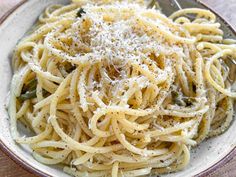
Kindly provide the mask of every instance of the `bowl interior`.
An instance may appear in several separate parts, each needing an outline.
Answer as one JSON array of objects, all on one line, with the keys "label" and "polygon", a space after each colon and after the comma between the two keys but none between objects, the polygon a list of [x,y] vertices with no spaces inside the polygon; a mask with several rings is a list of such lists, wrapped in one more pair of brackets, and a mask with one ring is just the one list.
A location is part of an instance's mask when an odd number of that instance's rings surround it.
[{"label": "bowl interior", "polygon": [[[2,85],[0,89],[0,143],[5,151],[6,151],[14,158],[25,166],[36,172],[40,175],[45,176],[65,177],[69,176],[62,172],[60,166],[46,166],[36,161],[31,155],[31,151],[29,147],[15,144],[11,137],[9,126],[9,117],[6,110],[7,98],[9,93],[10,83],[12,75],[11,66],[11,58],[12,52],[19,39],[28,31],[35,22],[42,11],[51,4],[66,4],[70,2],[69,0],[30,0],[25,3],[9,16],[0,27],[0,74],[2,81]],[[229,152],[233,150],[236,144],[236,140],[234,136],[234,131],[236,128],[236,122],[234,121],[228,131],[221,135],[203,142],[200,146],[192,150],[191,158],[191,162],[185,170],[173,174],[163,175],[170,177],[174,176],[177,177],[181,177],[185,176],[187,177],[196,175],[212,166],[225,157]],[[181,0],[180,3],[183,8],[194,7],[206,8],[195,0]],[[218,19],[221,24],[227,38],[236,38],[232,29],[229,28],[227,24],[219,18]],[[20,133],[30,136],[30,132],[25,129],[21,124],[18,127]],[[169,8],[166,13],[169,13],[173,12],[173,8]],[[164,7],[166,1],[161,1]]]}]

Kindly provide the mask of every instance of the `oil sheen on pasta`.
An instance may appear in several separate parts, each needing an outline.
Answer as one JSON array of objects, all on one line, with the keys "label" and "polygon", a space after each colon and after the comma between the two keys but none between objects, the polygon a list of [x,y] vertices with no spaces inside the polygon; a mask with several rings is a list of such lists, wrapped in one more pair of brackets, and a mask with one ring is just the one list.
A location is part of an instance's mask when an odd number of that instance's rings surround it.
[{"label": "oil sheen on pasta", "polygon": [[[114,177],[121,176],[130,177],[173,172],[184,168],[189,164],[191,148],[197,145],[207,138],[218,135],[228,129],[233,117],[233,105],[236,94],[233,90],[233,86],[235,74],[235,65],[227,66],[235,57],[236,49],[235,41],[230,39],[223,39],[223,32],[214,14],[209,11],[195,8],[180,10],[168,17],[162,14],[159,10],[146,8],[146,4],[141,1],[120,2],[111,0],[89,1],[76,0],[68,6],[54,5],[47,8],[41,16],[34,30],[20,41],[16,47],[13,60],[14,74],[11,86],[11,97],[9,107],[12,135],[16,142],[22,144],[27,144],[34,150],[33,155],[35,159],[44,164],[63,164],[65,172],[75,176],[110,176]],[[20,136],[16,128],[19,120],[36,134],[32,137]]]}]

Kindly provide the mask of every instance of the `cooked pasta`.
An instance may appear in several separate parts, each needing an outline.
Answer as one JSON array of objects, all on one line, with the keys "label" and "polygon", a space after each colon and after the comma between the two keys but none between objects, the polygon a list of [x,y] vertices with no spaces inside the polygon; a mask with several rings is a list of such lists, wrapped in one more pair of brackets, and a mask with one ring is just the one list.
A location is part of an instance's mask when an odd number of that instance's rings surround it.
[{"label": "cooked pasta", "polygon": [[[17,44],[14,54],[13,61],[14,75],[12,79],[9,109],[12,136],[17,143],[29,145],[33,150],[33,157],[39,162],[50,165],[57,164],[63,164],[65,172],[74,176],[110,176],[114,177],[123,176],[127,177],[152,175],[173,172],[183,169],[188,165],[190,158],[190,150],[207,138],[221,134],[228,128],[233,118],[234,99],[236,98],[235,85],[236,64],[228,64],[235,61],[236,41],[223,38],[223,32],[213,13],[207,10],[193,8],[180,10],[167,17],[158,10],[150,8],[142,1],[89,0],[75,0],[72,4],[64,6],[58,5],[49,6],[40,17],[36,26]],[[17,132],[17,121],[22,122],[36,134],[31,137],[26,137]]]}]

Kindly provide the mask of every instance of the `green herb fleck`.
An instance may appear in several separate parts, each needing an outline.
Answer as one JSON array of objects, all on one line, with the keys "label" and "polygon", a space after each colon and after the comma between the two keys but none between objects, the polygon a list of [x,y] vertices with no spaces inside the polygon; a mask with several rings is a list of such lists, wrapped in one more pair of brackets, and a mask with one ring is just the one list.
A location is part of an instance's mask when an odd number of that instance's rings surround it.
[{"label": "green herb fleck", "polygon": [[185,103],[181,98],[180,94],[176,91],[172,91],[171,94],[172,94],[173,102],[178,105],[181,106],[185,106]]},{"label": "green herb fleck", "polygon": [[32,91],[27,91],[26,93],[22,94],[18,97],[20,101],[24,101],[29,99],[36,98],[36,89]]},{"label": "green herb fleck", "polygon": [[[18,97],[19,101],[23,101],[35,98],[37,97],[36,92],[37,84],[38,82],[36,78],[31,80],[25,84],[24,85],[20,96]],[[43,89],[42,92],[42,93],[44,97],[48,95],[50,93],[48,92],[47,91]]]}]

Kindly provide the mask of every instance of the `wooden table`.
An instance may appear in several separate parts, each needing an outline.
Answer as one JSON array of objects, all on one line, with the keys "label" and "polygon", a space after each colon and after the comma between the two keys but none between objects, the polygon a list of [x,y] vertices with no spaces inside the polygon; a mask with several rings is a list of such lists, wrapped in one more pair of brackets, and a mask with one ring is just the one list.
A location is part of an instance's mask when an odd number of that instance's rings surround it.
[{"label": "wooden table", "polygon": [[[236,29],[236,0],[201,0],[203,1],[221,14],[226,20],[232,24],[235,29]],[[35,175],[33,175],[23,169],[18,165],[15,163],[8,157],[0,151],[0,176],[3,177],[35,177]],[[234,157],[231,161],[222,167],[217,170],[212,174],[207,177],[235,177],[236,175],[236,157]],[[22,0],[0,0],[0,17],[16,4],[20,2]]]}]

